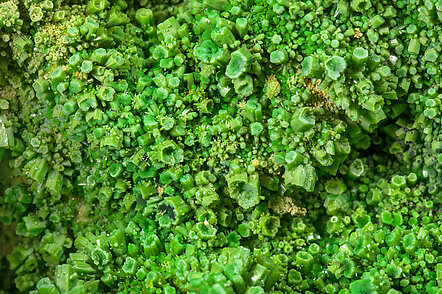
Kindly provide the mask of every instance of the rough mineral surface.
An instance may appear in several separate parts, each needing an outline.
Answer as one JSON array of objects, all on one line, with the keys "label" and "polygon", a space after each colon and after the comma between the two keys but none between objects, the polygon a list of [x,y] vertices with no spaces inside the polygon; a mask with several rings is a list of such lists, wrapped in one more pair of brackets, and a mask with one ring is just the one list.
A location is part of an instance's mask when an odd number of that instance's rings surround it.
[{"label": "rough mineral surface", "polygon": [[227,294],[298,293],[357,294],[442,293],[442,0],[59,0],[0,0],[0,294],[177,293]]}]

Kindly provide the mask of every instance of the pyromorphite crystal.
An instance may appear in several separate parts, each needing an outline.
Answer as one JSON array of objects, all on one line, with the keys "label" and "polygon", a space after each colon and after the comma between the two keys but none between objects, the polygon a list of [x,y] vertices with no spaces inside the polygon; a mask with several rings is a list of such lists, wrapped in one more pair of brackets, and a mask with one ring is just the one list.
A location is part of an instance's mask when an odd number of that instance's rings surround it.
[{"label": "pyromorphite crystal", "polygon": [[314,56],[308,56],[303,59],[303,60],[301,64],[302,70],[301,72],[303,76],[319,78],[321,75],[323,71],[321,68],[320,62],[318,58]]},{"label": "pyromorphite crystal", "polygon": [[223,55],[223,49],[219,47],[211,40],[204,40],[200,45],[196,47],[195,54],[197,58],[204,62],[210,63],[214,63],[215,61],[220,59]]},{"label": "pyromorphite crystal", "polygon": [[329,77],[333,80],[335,80],[339,78],[344,70],[346,69],[346,63],[345,59],[339,56],[334,56],[325,61],[325,66],[326,72],[328,76]]},{"label": "pyromorphite crystal", "polygon": [[3,122],[1,120],[0,125],[0,147],[9,147],[9,143],[7,131],[5,126]]},{"label": "pyromorphite crystal", "polygon": [[359,280],[355,281],[350,284],[350,293],[353,294],[373,294],[377,293],[373,288],[373,286],[370,280],[366,279],[362,279],[364,280]]},{"label": "pyromorphite crystal", "polygon": [[245,209],[251,208],[256,205],[260,202],[260,192],[259,177],[257,174],[253,174],[249,175],[245,172],[239,173],[230,173],[226,178],[228,185],[230,196],[231,198],[235,199],[240,206]]},{"label": "pyromorphite crystal", "polygon": [[233,79],[237,78],[243,73],[247,70],[250,61],[252,57],[250,52],[244,47],[242,47],[242,48],[232,53],[231,58],[226,68],[226,75],[231,78]]}]

